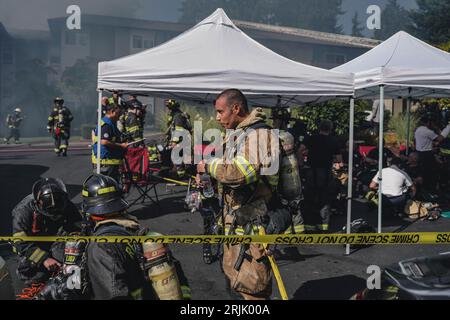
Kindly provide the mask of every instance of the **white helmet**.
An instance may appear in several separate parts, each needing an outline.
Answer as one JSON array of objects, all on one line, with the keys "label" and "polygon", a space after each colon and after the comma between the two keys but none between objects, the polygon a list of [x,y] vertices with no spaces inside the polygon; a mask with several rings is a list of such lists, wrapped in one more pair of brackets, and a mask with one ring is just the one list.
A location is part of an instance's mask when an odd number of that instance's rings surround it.
[{"label": "white helmet", "polygon": [[21,109],[19,108],[17,108],[13,111],[20,113],[21,113]]}]

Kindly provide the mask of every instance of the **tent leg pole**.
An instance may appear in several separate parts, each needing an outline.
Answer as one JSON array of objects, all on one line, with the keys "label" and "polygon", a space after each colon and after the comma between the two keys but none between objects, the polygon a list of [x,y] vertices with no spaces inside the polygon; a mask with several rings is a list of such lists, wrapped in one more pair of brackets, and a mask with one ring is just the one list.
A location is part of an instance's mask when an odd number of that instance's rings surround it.
[{"label": "tent leg pole", "polygon": [[382,84],[379,89],[380,89],[380,105],[379,128],[379,151],[378,174],[379,172],[378,179],[378,233],[382,233],[382,180],[383,158],[383,151],[384,129],[384,87]]},{"label": "tent leg pole", "polygon": [[100,145],[101,137],[101,127],[102,111],[101,104],[103,90],[99,90],[98,95],[98,107],[97,114],[98,112],[97,127],[97,149],[96,166],[96,170],[97,174],[100,174],[100,164],[101,156],[100,158],[101,148],[101,143]]},{"label": "tent leg pole", "polygon": [[409,154],[410,138],[410,126],[411,114],[410,116],[411,108],[411,98],[409,95],[407,102],[407,128],[406,147],[406,156],[410,155]]},{"label": "tent leg pole", "polygon": [[[347,220],[346,233],[349,234],[351,233],[350,227],[351,223],[352,209],[352,198],[353,170],[354,136],[354,106],[355,102],[353,97],[351,97],[350,102],[349,130],[349,145],[348,176],[348,180],[347,203]],[[346,244],[346,255],[350,255],[350,244]]]}]

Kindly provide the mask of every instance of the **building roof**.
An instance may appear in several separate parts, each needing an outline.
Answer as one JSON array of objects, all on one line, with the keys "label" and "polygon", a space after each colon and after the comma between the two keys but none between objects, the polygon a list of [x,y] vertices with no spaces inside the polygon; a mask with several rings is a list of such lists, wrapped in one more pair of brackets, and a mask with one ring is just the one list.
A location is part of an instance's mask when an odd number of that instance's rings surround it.
[{"label": "building roof", "polygon": [[9,36],[9,35],[4,26],[0,21],[0,36],[10,37]]},{"label": "building roof", "polygon": [[271,25],[251,22],[234,20],[232,21],[240,28],[249,31],[264,32],[264,37],[272,37],[280,40],[280,34],[286,40],[302,42],[318,43],[350,47],[369,48],[369,49],[374,47],[381,43],[381,41],[368,38],[356,37],[345,35],[315,31],[311,30],[288,27]]},{"label": "building roof", "polygon": [[[350,36],[289,27],[277,26],[237,20],[232,20],[237,26],[250,35],[256,38],[260,38],[298,42],[302,42],[349,47],[364,48],[370,49],[381,43],[381,41],[367,38],[363,38]],[[169,31],[181,33],[192,27],[193,25],[184,23],[155,21],[138,19],[97,15],[84,14],[82,17],[82,23],[93,25],[115,26],[120,27]],[[50,29],[58,25],[65,24],[66,17],[54,18],[48,20]]]},{"label": "building roof", "polygon": [[10,36],[16,39],[23,40],[47,41],[51,40],[50,39],[50,32],[45,30],[38,30],[16,29],[9,29],[8,33],[9,32]]}]

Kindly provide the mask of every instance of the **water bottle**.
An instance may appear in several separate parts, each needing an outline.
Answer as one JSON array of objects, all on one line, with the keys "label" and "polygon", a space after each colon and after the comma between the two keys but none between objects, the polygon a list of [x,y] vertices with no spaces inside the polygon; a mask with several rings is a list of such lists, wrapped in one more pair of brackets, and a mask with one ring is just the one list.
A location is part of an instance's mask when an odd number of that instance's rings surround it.
[{"label": "water bottle", "polygon": [[203,196],[206,198],[210,198],[214,196],[214,191],[211,180],[210,175],[209,175],[205,173],[201,175],[201,181],[203,188]]}]

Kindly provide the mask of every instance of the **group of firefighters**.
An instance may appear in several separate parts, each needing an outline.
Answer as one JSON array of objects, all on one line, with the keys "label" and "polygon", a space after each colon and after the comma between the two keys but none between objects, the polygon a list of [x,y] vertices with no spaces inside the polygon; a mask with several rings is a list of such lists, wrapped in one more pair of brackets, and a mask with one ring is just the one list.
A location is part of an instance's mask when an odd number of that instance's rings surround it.
[{"label": "group of firefighters", "polygon": [[[325,121],[320,125],[321,133],[314,144],[304,142],[305,131],[288,130],[289,112],[281,107],[272,111],[273,127],[281,132],[275,139],[269,132],[273,128],[266,123],[267,117],[261,108],[250,110],[245,96],[238,89],[228,89],[219,94],[214,103],[216,119],[224,129],[238,130],[242,143],[234,144],[232,151],[207,163],[202,160],[196,167],[198,186],[202,185],[201,175],[208,175],[216,181],[224,219],[224,234],[267,234],[300,233],[305,232],[305,224],[300,207],[303,199],[299,168],[306,147],[311,156],[326,157],[324,168],[314,168],[312,178],[308,182],[315,195],[310,207],[321,220],[316,224],[319,230],[327,231],[329,218],[328,177],[332,164],[342,165],[342,159],[329,136],[332,124]],[[142,299],[185,299],[190,297],[189,287],[180,264],[164,244],[157,247],[108,243],[91,243],[87,245],[76,243],[16,242],[13,247],[20,257],[17,274],[29,287],[21,297],[45,297],[53,299],[110,299],[119,298]],[[127,213],[128,203],[123,200],[118,171],[125,151],[131,143],[142,144],[145,108],[133,95],[128,102],[122,103],[115,92],[112,98],[103,99],[100,140],[100,173],[89,176],[83,183],[81,214],[70,200],[65,186],[59,179],[45,178],[33,184],[32,193],[13,209],[13,236],[62,235],[126,236],[149,234],[147,230],[143,230],[135,217]],[[270,248],[258,244],[232,245],[223,245],[222,264],[229,288],[250,300],[269,299],[272,292],[272,268],[268,258],[274,253]],[[61,98],[56,98],[54,110],[49,118],[49,128],[58,139],[54,149],[57,154],[66,155],[72,117]],[[166,147],[169,151],[182,142],[177,131],[193,132],[188,115],[180,110],[180,104],[172,98],[164,102],[169,110]],[[78,273],[82,286],[76,290],[67,287],[67,280],[74,265],[82,271]],[[92,164],[97,165],[98,131],[94,129],[92,137]],[[274,175],[261,173],[279,158],[279,169]],[[266,155],[269,159],[260,158],[251,148],[270,150]],[[183,163],[174,167],[181,178],[186,167]],[[225,135],[225,144],[232,138]],[[318,145],[320,151],[308,146]],[[250,139],[252,134],[256,134],[257,140]]]}]

